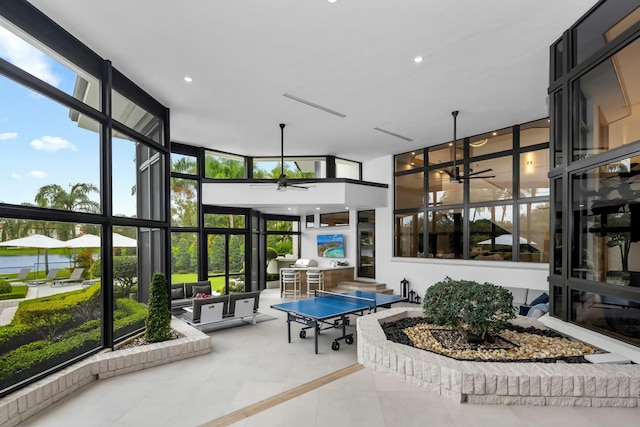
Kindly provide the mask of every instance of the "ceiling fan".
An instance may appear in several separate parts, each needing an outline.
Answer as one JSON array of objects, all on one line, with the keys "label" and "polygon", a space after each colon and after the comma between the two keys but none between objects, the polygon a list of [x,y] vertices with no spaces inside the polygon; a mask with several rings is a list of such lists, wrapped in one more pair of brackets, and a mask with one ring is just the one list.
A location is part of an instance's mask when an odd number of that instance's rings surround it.
[{"label": "ceiling fan", "polygon": [[457,142],[457,138],[456,134],[457,126],[457,118],[459,111],[453,111],[452,114],[454,122],[453,147],[453,165],[450,171],[445,169],[445,173],[449,176],[449,181],[453,183],[461,183],[465,180],[470,179],[488,179],[495,178],[495,175],[488,176],[482,176],[480,175],[493,170],[490,168],[480,171],[470,173],[464,176],[460,174],[460,167],[456,165],[457,152],[456,154]]},{"label": "ceiling fan", "polygon": [[[285,123],[279,124],[281,131],[281,157],[280,155],[281,172],[277,180],[276,185],[276,191],[286,191],[288,188],[298,190],[308,190],[309,186],[305,186],[297,184],[288,183],[288,179],[284,171],[284,133]],[[263,185],[265,184],[254,184],[251,186]]]}]

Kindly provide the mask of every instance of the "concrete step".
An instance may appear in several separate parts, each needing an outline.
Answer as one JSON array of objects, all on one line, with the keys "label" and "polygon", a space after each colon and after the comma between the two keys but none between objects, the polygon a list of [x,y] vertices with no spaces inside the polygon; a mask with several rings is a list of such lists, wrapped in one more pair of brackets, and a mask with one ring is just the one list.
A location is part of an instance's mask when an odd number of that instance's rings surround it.
[{"label": "concrete step", "polygon": [[362,281],[342,281],[337,284],[335,289],[338,291],[348,291],[359,290],[365,292],[372,292],[388,294],[393,294],[393,290],[386,288],[386,285],[381,283]]}]

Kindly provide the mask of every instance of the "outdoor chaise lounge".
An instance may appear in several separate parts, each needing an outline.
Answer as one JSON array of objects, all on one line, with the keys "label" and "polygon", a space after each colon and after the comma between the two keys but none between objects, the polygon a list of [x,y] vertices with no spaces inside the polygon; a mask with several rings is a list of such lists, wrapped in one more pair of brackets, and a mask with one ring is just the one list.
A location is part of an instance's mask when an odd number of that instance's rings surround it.
[{"label": "outdoor chaise lounge", "polygon": [[6,281],[11,282],[24,282],[27,277],[31,269],[29,268],[22,268],[19,272],[17,276],[17,277],[10,279],[5,279]]},{"label": "outdoor chaise lounge", "polygon": [[51,287],[63,286],[66,284],[75,283],[79,283],[83,282],[82,273],[84,272],[84,268],[75,268],[69,278],[65,279],[57,279],[52,281]]},{"label": "outdoor chaise lounge", "polygon": [[40,279],[36,279],[27,281],[28,286],[29,285],[38,285],[50,282],[54,280],[57,276],[58,275],[59,269],[50,269],[48,273],[45,278]]}]

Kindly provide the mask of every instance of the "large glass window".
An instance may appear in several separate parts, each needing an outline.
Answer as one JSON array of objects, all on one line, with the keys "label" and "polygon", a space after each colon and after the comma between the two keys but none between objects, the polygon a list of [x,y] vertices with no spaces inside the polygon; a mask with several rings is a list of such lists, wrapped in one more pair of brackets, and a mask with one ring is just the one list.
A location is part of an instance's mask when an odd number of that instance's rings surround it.
[{"label": "large glass window", "polygon": [[463,213],[461,209],[447,209],[428,212],[428,242],[427,247],[428,253],[428,257],[451,259],[459,259],[463,258]]},{"label": "large glass window", "polygon": [[320,223],[320,227],[344,226],[348,226],[350,222],[349,219],[349,211],[343,211],[345,212],[328,213],[324,213],[319,216]]},{"label": "large glass window", "polygon": [[4,20],[0,20],[0,57],[46,83],[72,96],[97,110],[100,106],[100,85],[98,79],[63,58],[45,45],[35,40],[27,34]]},{"label": "large glass window", "polygon": [[549,217],[549,210],[550,206],[548,202],[542,203],[524,203],[519,206],[519,245],[520,261],[525,262],[549,262],[549,246],[550,242]]},{"label": "large glass window", "polygon": [[134,102],[124,96],[115,90],[112,90],[112,114],[113,118],[128,127],[162,145],[164,138],[162,128],[162,120],[152,114]]},{"label": "large glass window", "polygon": [[520,155],[520,198],[529,197],[550,196],[548,173],[549,169],[549,149],[540,150],[527,152]]},{"label": "large glass window", "polygon": [[430,206],[436,206],[458,204],[463,203],[464,187],[461,183],[451,182],[449,175],[444,170],[432,170],[427,173],[429,177],[428,182],[429,191],[428,193]]},{"label": "large glass window", "polygon": [[[420,150],[395,155],[395,192],[396,234],[396,256],[422,256],[459,259],[518,260],[529,262],[549,262],[548,249],[545,255],[539,246],[548,245],[549,236],[538,236],[537,230],[549,226],[549,220],[538,221],[538,204],[547,205],[550,194],[548,174],[549,170],[549,119],[542,119],[464,139],[462,144],[444,143],[425,149],[429,165],[424,168],[415,165],[417,156],[424,153]],[[514,209],[523,198],[533,199],[527,206],[535,211],[536,226],[529,224],[519,230],[514,229]],[[426,243],[419,232],[414,243],[408,227],[413,211],[418,212],[421,208],[428,212]],[[452,180],[454,150],[456,158],[456,168],[462,178]],[[423,169],[428,174],[426,192],[422,183]],[[520,168],[514,170],[514,155],[520,164]],[[523,219],[532,213],[525,210]],[[514,182],[518,182],[520,188],[514,189]],[[472,157],[464,158],[465,151]]]},{"label": "large glass window", "polygon": [[2,152],[0,159],[0,202],[19,205],[27,204],[56,209],[100,213],[100,141],[99,137],[100,125],[95,121],[83,117],[82,124],[69,119],[77,116],[76,112],[0,75],[0,148]]},{"label": "large glass window", "polygon": [[188,232],[171,232],[171,283],[182,283],[198,281],[198,233]]},{"label": "large glass window", "polygon": [[574,30],[575,50],[575,56],[574,66],[579,64],[615,38],[632,25],[640,20],[640,3],[636,0],[628,0],[623,2],[615,1],[602,2],[598,8],[578,25]]},{"label": "large glass window", "polygon": [[421,207],[424,205],[424,173],[421,172],[398,176],[395,179],[395,205],[396,209],[407,209]]},{"label": "large glass window", "polygon": [[[306,157],[284,157],[284,173],[289,178],[305,178],[309,179],[318,178],[326,178],[326,160],[324,157],[320,158]],[[257,179],[266,179],[277,178],[281,173],[281,169],[280,158],[264,158],[254,158],[253,177]]]},{"label": "large glass window", "polygon": [[222,153],[210,151],[205,151],[205,178],[224,179],[241,179],[246,177],[245,172],[245,160],[243,157]]},{"label": "large glass window", "polygon": [[549,130],[550,119],[543,119],[521,125],[519,135],[519,146],[522,148],[549,142],[550,135]]},{"label": "large glass window", "polygon": [[508,129],[500,130],[477,136],[471,138],[469,142],[470,152],[470,156],[473,157],[496,153],[503,151],[511,151],[513,147],[513,136],[510,128]]},{"label": "large glass window", "polygon": [[424,212],[417,212],[419,213],[401,214],[395,214],[395,256],[400,257],[425,257],[424,234]]},{"label": "large glass window", "polygon": [[198,175],[198,170],[197,157],[193,156],[173,153],[171,155],[171,172],[193,175]]},{"label": "large glass window", "polygon": [[190,179],[171,177],[171,222],[173,227],[198,227],[198,205],[199,201],[198,194],[198,181]]},{"label": "large glass window", "polygon": [[512,156],[505,156],[486,160],[479,161],[473,160],[470,165],[470,174],[487,170],[487,172],[475,175],[473,179],[469,179],[470,202],[484,202],[496,200],[505,200],[513,198],[513,169]]},{"label": "large glass window", "polygon": [[400,172],[424,167],[424,150],[415,150],[413,151],[401,154],[395,156],[395,172]]},{"label": "large glass window", "polygon": [[638,188],[638,178],[640,174],[640,156],[627,158],[574,175],[572,181],[574,199],[572,203],[573,209],[573,217],[576,221],[572,245],[572,276],[619,285],[640,286],[640,228],[636,225],[640,215],[640,188]]},{"label": "large glass window", "polygon": [[[481,260],[513,260],[513,254],[514,240],[516,237],[513,233],[513,210],[512,205],[501,205],[497,206],[472,207],[469,212],[470,236],[470,258]],[[523,238],[519,240],[523,243]]]},{"label": "large glass window", "polygon": [[335,178],[347,178],[357,180],[361,180],[360,167],[360,163],[352,161],[336,158],[335,161]]},{"label": "large glass window", "polygon": [[640,91],[636,90],[634,83],[640,73],[640,63],[636,60],[640,55],[640,39],[636,41],[606,60],[575,82],[573,87],[574,107],[577,112],[573,122],[574,136],[572,146],[572,160],[577,161],[634,142],[640,141],[640,111],[634,107],[640,104]]}]

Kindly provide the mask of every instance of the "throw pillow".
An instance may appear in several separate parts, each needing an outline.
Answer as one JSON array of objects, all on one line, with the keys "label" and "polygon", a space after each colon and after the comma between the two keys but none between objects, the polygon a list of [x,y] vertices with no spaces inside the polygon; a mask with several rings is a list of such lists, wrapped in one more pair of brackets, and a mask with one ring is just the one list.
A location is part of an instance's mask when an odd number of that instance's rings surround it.
[{"label": "throw pillow", "polygon": [[193,286],[192,289],[192,293],[194,296],[200,293],[205,294],[211,294],[211,286],[209,285],[205,285],[201,286]]},{"label": "throw pillow", "polygon": [[543,293],[531,302],[530,306],[534,306],[538,304],[548,303],[549,301],[549,297],[547,293]]},{"label": "throw pillow", "polygon": [[181,288],[174,288],[176,289],[171,289],[171,298],[172,300],[179,299],[183,299],[184,297],[184,290]]}]

